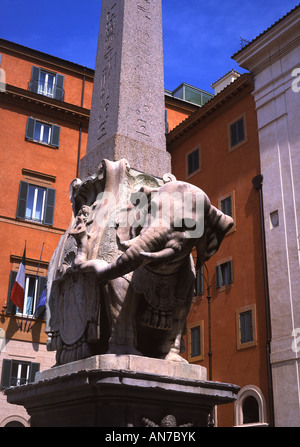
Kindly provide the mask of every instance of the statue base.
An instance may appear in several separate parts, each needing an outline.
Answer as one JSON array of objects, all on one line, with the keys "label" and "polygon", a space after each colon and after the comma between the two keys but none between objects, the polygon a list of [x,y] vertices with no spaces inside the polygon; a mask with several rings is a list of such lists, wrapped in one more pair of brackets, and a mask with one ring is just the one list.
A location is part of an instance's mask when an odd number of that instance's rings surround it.
[{"label": "statue base", "polygon": [[227,404],[234,401],[239,390],[236,385],[207,381],[206,368],[196,365],[130,355],[107,354],[92,357],[53,368],[36,374],[35,382],[18,387],[10,388],[5,391],[9,403],[24,406],[31,418],[31,427],[162,427],[167,426],[204,427],[208,425],[208,418],[215,405]]}]

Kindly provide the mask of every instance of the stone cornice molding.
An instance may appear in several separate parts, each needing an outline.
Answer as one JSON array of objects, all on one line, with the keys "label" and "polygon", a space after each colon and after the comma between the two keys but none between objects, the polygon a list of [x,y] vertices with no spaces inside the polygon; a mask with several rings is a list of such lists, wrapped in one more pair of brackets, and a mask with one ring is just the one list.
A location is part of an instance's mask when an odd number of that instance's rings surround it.
[{"label": "stone cornice molding", "polygon": [[232,58],[242,67],[252,72],[262,70],[265,66],[270,64],[270,58],[272,62],[277,60],[285,54],[289,52],[299,44],[300,8],[298,7],[293,11],[259,36],[243,49],[233,55]]},{"label": "stone cornice molding", "polygon": [[48,54],[43,52],[38,51],[10,41],[5,40],[0,38],[0,51],[5,50],[15,54],[18,58],[19,56],[26,57],[36,61],[40,64],[47,64],[48,66],[52,65],[55,71],[60,69],[63,71],[68,71],[74,74],[90,78],[93,82],[94,76],[94,70],[66,60]]},{"label": "stone cornice molding", "polygon": [[61,120],[77,124],[81,124],[86,128],[88,128],[89,119],[90,113],[89,109],[82,108],[78,106],[61,101],[23,89],[18,87],[7,84],[6,87],[6,91],[0,93],[0,102],[4,102],[16,106],[34,113],[46,115],[57,120]]}]

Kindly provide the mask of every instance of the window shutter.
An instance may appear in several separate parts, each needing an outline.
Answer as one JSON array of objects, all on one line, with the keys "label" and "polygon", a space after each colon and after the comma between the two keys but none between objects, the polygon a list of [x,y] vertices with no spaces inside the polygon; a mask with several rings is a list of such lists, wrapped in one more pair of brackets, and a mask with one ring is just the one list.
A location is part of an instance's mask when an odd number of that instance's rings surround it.
[{"label": "window shutter", "polygon": [[216,266],[215,270],[216,282],[216,288],[220,288],[223,284],[223,279],[221,265],[217,265],[219,266]]},{"label": "window shutter", "polygon": [[22,181],[20,182],[19,193],[17,209],[17,218],[25,219],[26,210],[26,206],[29,183]]},{"label": "window shutter", "polygon": [[195,296],[198,296],[203,294],[203,267],[199,268],[196,273],[195,286]]},{"label": "window shutter", "polygon": [[34,135],[35,123],[36,120],[32,118],[28,117],[27,121],[26,130],[26,136],[25,134],[26,139],[34,139]]},{"label": "window shutter", "polygon": [[241,343],[245,343],[253,340],[252,319],[252,311],[248,311],[240,314],[240,329]]},{"label": "window shutter", "polygon": [[35,374],[40,370],[40,364],[38,363],[30,363],[29,380],[29,382],[34,382],[35,378]]},{"label": "window shutter", "polygon": [[2,366],[1,386],[2,388],[6,388],[10,387],[11,380],[12,364],[12,360],[7,359],[3,359]]},{"label": "window shutter", "polygon": [[168,111],[169,110],[165,109],[165,134],[168,134],[169,132],[168,117]]},{"label": "window shutter", "polygon": [[56,190],[51,188],[47,188],[46,199],[45,211],[44,215],[45,215],[43,223],[47,225],[53,225],[54,208],[55,202]]},{"label": "window shutter", "polygon": [[33,66],[32,69],[31,79],[30,86],[30,91],[37,93],[38,91],[38,86],[40,74],[40,68],[35,66]]},{"label": "window shutter", "polygon": [[200,348],[201,344],[200,326],[195,326],[197,327],[191,328],[191,345],[190,350],[191,348],[191,354],[190,352],[191,357],[195,357],[200,355],[202,353],[201,352]]},{"label": "window shutter", "polygon": [[193,171],[193,159],[192,154],[189,154],[188,157],[188,175],[190,175]]},{"label": "window shutter", "polygon": [[237,122],[238,136],[238,141],[240,142],[244,140],[244,119],[242,118]]},{"label": "window shutter", "polygon": [[55,95],[55,99],[62,101],[64,100],[64,89],[63,91],[64,83],[64,76],[57,73],[56,78]]},{"label": "window shutter", "polygon": [[236,142],[235,126],[235,124],[233,124],[230,126],[231,142],[231,147],[235,146]]},{"label": "window shutter", "polygon": [[229,261],[228,264],[229,281],[229,283],[233,283],[233,262],[231,261]]},{"label": "window shutter", "polygon": [[7,299],[7,311],[6,309],[7,314],[13,314],[13,316],[16,312],[16,307],[14,303],[10,300],[10,297],[12,290],[17,274],[17,272],[16,271],[12,271],[10,272],[9,285]]},{"label": "window shutter", "polygon": [[60,126],[52,125],[51,138],[51,145],[58,147],[59,147],[60,133]]}]

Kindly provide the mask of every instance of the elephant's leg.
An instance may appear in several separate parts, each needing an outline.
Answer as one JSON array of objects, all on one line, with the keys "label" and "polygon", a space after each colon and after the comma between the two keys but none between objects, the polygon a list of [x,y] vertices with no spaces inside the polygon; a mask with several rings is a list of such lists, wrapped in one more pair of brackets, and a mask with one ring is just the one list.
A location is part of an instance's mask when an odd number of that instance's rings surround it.
[{"label": "elephant's leg", "polygon": [[[180,356],[180,353],[181,341],[183,333],[183,329],[179,328],[178,327],[177,335],[176,333],[175,338],[168,353],[165,358],[166,360],[180,362],[185,363],[189,363],[184,358]],[[179,323],[178,326],[182,326]]]},{"label": "elephant's leg", "polygon": [[136,348],[136,330],[135,325],[136,305],[135,294],[133,289],[128,281],[122,277],[120,277],[113,280],[109,281],[106,287],[107,291],[111,320],[111,335],[109,341],[108,353],[122,354],[142,355]]}]

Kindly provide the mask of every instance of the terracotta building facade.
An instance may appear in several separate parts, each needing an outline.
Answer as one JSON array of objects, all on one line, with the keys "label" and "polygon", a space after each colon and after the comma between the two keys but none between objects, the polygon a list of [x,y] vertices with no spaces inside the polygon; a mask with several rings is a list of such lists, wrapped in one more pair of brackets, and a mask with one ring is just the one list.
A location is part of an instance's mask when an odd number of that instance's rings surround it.
[{"label": "terracotta building facade", "polygon": [[224,88],[210,101],[167,135],[167,145],[172,157],[172,170],[177,179],[187,181],[196,185],[205,191],[214,206],[233,217],[235,224],[233,228],[225,237],[219,250],[197,274],[194,299],[187,323],[187,331],[184,356],[191,362],[207,367],[209,378],[215,381],[235,383],[242,388],[235,406],[231,404],[218,408],[214,417],[214,423],[219,426],[227,426],[251,424],[265,425],[270,423],[268,370],[266,320],[259,194],[253,187],[252,181],[260,172],[260,163],[256,112],[252,94],[253,88],[253,80],[250,74],[244,74]]},{"label": "terracotta building facade", "polygon": [[[1,137],[0,164],[1,168],[0,179],[1,188],[0,207],[1,266],[0,271],[0,368],[1,388],[32,380],[36,371],[51,367],[55,362],[53,353],[47,352],[42,307],[39,315],[35,314],[35,308],[44,286],[48,264],[60,238],[68,225],[71,214],[68,198],[69,183],[78,175],[78,163],[85,151],[94,71],[46,54],[0,39],[1,69],[5,74],[5,84],[0,93],[0,117]],[[0,392],[0,426],[27,426],[29,422],[26,411],[7,404],[5,396]],[[25,297],[23,314],[10,300],[10,293],[21,262],[26,241],[25,283]]]}]

